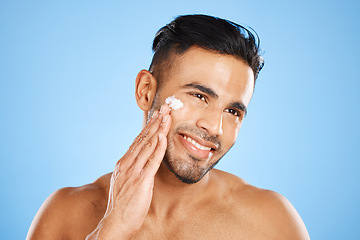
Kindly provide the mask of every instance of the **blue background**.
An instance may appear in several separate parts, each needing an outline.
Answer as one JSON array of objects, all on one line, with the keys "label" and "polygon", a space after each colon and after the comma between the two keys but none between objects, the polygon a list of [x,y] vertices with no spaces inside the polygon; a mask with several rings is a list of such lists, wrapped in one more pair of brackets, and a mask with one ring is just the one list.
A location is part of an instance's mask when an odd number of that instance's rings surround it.
[{"label": "blue background", "polygon": [[0,178],[1,195],[0,204],[0,239],[24,239],[33,218],[46,197],[58,188],[83,185],[112,170],[115,163],[124,153],[142,127],[142,113],[134,100],[134,80],[138,71],[149,66],[152,57],[151,44],[157,30],[179,14],[204,13],[228,19],[254,28],[259,34],[266,64],[259,77],[249,111],[239,135],[237,143],[217,167],[240,176],[253,185],[277,191],[289,199],[302,217],[312,239],[359,239],[360,231],[359,155],[360,78],[358,73],[360,50],[360,2],[347,0],[339,1],[233,1],[229,0],[213,1],[112,1],[8,1],[0,0]]}]

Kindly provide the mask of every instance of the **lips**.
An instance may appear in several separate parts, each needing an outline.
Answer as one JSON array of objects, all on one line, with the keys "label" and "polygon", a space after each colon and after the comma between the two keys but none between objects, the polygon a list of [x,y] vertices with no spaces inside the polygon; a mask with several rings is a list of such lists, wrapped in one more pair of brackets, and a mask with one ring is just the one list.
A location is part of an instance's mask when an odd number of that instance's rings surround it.
[{"label": "lips", "polygon": [[197,142],[195,140],[188,136],[184,135],[183,134],[184,139],[191,143],[201,150],[205,150],[210,151],[211,149],[211,147],[208,147],[204,146]]},{"label": "lips", "polygon": [[213,144],[209,142],[207,142],[201,139],[194,136],[190,136],[186,134],[178,134],[180,141],[189,153],[195,157],[199,159],[209,159],[212,155],[214,151],[217,147]]}]

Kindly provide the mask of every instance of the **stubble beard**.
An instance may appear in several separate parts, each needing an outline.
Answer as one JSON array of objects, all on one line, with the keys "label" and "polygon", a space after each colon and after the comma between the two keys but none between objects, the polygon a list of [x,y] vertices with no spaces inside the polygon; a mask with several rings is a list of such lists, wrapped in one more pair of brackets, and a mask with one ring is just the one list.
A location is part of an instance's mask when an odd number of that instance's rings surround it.
[{"label": "stubble beard", "polygon": [[166,151],[164,156],[163,163],[178,179],[184,183],[191,184],[197,183],[221,160],[222,156],[218,159],[214,161],[215,160],[210,160],[206,166],[207,167],[203,167],[199,165],[200,160],[189,154],[188,153],[189,160],[183,160],[175,157],[173,153],[174,153],[174,146],[170,138],[168,141],[168,147]]}]

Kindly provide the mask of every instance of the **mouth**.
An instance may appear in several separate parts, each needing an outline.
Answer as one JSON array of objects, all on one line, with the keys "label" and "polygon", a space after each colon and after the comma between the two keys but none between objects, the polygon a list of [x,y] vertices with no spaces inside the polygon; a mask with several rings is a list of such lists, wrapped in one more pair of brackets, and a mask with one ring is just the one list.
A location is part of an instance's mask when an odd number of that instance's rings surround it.
[{"label": "mouth", "polygon": [[178,135],[180,140],[180,141],[189,153],[196,158],[201,160],[205,160],[209,159],[217,148],[214,144],[203,140],[199,138],[194,136],[190,136],[182,133]]}]

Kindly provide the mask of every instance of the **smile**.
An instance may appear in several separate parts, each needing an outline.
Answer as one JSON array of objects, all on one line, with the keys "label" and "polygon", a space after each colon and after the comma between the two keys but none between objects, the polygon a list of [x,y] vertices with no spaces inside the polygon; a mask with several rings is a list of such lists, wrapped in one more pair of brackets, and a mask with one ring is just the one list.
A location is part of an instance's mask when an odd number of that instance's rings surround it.
[{"label": "smile", "polygon": [[205,150],[209,151],[212,149],[209,147],[207,147],[200,144],[193,139],[188,136],[183,135],[183,138],[194,145],[201,150]]},{"label": "smile", "polygon": [[180,141],[187,151],[189,153],[197,159],[202,160],[206,160],[210,159],[217,147],[216,145],[210,142],[204,140],[198,137],[194,136],[191,137],[183,133],[182,133],[178,135]]}]

